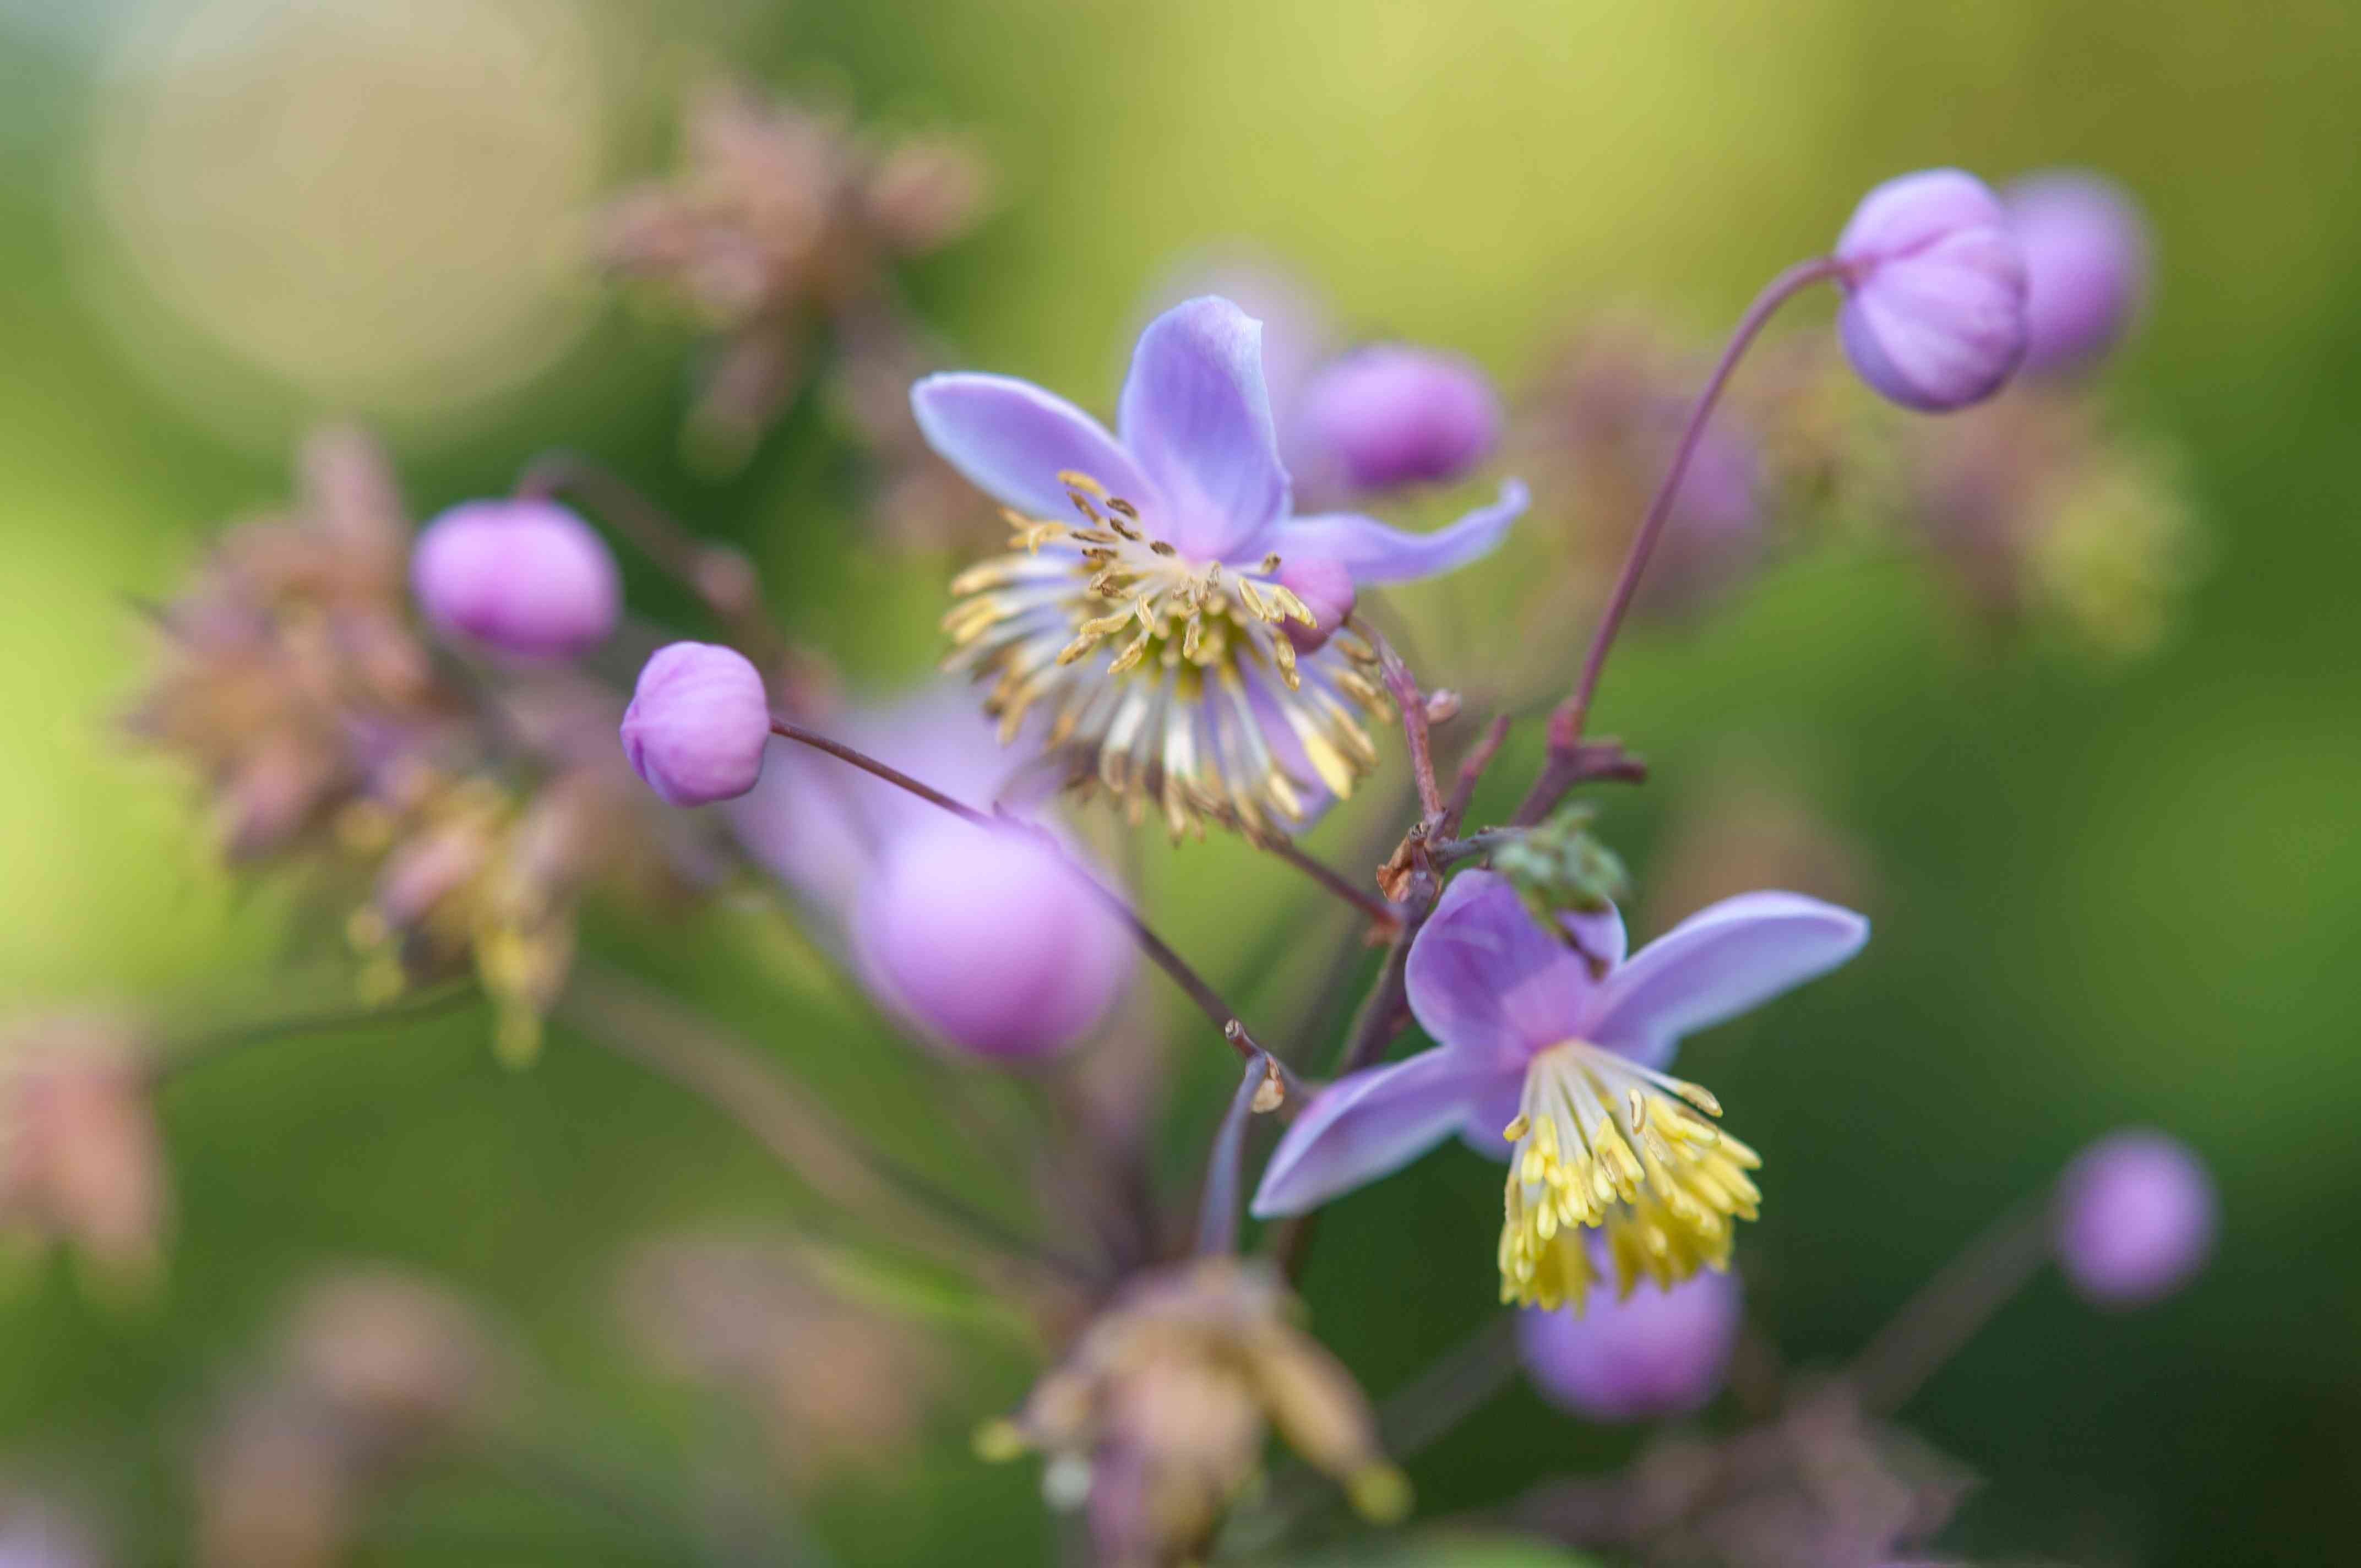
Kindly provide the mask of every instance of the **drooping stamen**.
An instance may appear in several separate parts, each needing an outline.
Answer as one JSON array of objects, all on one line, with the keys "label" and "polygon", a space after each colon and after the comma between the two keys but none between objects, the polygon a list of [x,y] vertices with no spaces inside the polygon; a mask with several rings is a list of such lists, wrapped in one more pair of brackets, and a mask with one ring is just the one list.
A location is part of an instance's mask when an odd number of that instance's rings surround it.
[{"label": "drooping stamen", "polygon": [[1745,1172],[1761,1165],[1752,1149],[1692,1116],[1676,1100],[1718,1117],[1719,1103],[1705,1090],[1585,1042],[1568,1041],[1537,1055],[1528,1069],[1521,1111],[1502,1135],[1515,1146],[1505,1190],[1505,1217],[1499,1249],[1503,1301],[1554,1310],[1569,1301],[1580,1310],[1598,1266],[1584,1231],[1598,1229],[1622,1295],[1643,1276],[1666,1288],[1702,1267],[1725,1268],[1732,1242],[1731,1220],[1754,1218],[1761,1193]]}]

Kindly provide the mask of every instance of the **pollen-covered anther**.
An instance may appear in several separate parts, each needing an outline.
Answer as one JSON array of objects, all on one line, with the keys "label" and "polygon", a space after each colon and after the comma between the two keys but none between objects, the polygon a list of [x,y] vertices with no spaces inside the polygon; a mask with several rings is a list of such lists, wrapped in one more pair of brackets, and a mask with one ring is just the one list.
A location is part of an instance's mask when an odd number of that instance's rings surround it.
[{"label": "pollen-covered anther", "polygon": [[1501,1135],[1513,1145],[1499,1255],[1504,1301],[1552,1310],[1569,1303],[1581,1310],[1598,1266],[1582,1232],[1602,1229],[1620,1294],[1628,1294],[1643,1276],[1666,1289],[1702,1268],[1726,1268],[1732,1242],[1732,1219],[1754,1219],[1761,1194],[1745,1171],[1760,1166],[1752,1150],[1694,1117],[1678,1101],[1717,1116],[1720,1106],[1708,1091],[1586,1042],[1568,1041],[1538,1054],[1528,1068],[1521,1111]]},{"label": "pollen-covered anther", "polygon": [[1311,783],[1345,796],[1378,761],[1363,721],[1383,712],[1374,652],[1356,633],[1339,636],[1312,654],[1301,653],[1280,628],[1290,620],[1312,624],[1312,609],[1273,577],[1280,563],[1273,553],[1255,565],[1191,561],[1162,538],[1135,505],[1083,473],[1059,475],[1080,522],[1050,522],[1011,514],[1013,554],[973,566],[953,581],[958,601],[942,622],[955,647],[945,666],[989,683],[986,708],[1011,740],[1036,708],[1050,713],[1046,745],[1070,752],[1077,784],[1104,786],[1137,820],[1156,807],[1175,837],[1214,821],[1267,840],[1302,820]]}]

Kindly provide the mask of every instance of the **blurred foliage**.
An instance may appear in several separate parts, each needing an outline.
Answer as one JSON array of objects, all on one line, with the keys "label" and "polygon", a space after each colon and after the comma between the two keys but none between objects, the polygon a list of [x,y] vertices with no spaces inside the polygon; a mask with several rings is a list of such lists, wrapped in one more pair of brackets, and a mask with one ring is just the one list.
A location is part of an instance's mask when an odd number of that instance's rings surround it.
[{"label": "blurred foliage", "polygon": [[[1707,623],[1620,651],[1598,715],[1671,782],[1721,765],[1733,731],[1812,759],[1821,800],[1875,868],[1870,956],[1687,1057],[1768,1157],[1773,1201],[1741,1248],[1752,1310],[1795,1355],[1841,1357],[1992,1214],[2040,1185],[2086,1137],[2129,1120],[2175,1127],[2215,1165],[2227,1217],[2219,1263],[2189,1296],[2147,1316],[2097,1321],[2047,1281],[2017,1303],[1913,1405],[1916,1424],[1988,1478],[1952,1535],[1961,1552],[2193,1565],[2337,1561],[2349,1530],[2337,1501],[2361,1469],[2361,1262],[2324,1245],[2361,1174],[2361,993],[2343,982],[2361,916],[2361,678],[2345,598],[2361,559],[2361,10],[2330,0],[2239,9],[2185,0],[1899,8],[1843,0],[1771,5],[1196,4],[559,5],[514,5],[586,44],[611,183],[659,157],[679,91],[714,62],[842,93],[891,121],[973,125],[1005,175],[999,211],[976,238],[922,265],[917,302],[969,359],[1105,400],[1146,286],[1175,253],[1242,236],[1322,277],[1354,323],[1463,348],[1512,378],[1552,323],[1634,296],[1710,329],[1777,266],[1824,245],[1861,189],[1917,165],[2105,167],[2139,193],[2162,236],[2158,309],[2117,377],[2140,416],[2178,443],[2218,558],[2171,646],[2122,673],[1971,642],[1918,570],[1822,558],[1784,570]],[[218,521],[279,497],[295,433],[318,413],[387,414],[415,511],[501,487],[541,447],[588,450],[763,560],[785,618],[873,685],[925,668],[941,598],[933,570],[865,553],[846,477],[814,465],[821,411],[801,407],[736,478],[691,479],[675,446],[688,387],[675,330],[587,311],[552,368],[443,413],[421,392],[328,410],[154,323],[90,194],[93,139],[126,75],[121,38],[176,8],[0,6],[0,702],[16,731],[0,754],[0,1003],[28,1007],[95,991],[147,999],[167,1032],[285,1009],[280,908],[213,872],[175,779],[113,738],[139,646],[124,597],[159,594]],[[108,1299],[52,1268],[0,1302],[0,1445],[6,1469],[144,1506],[109,1521],[128,1561],[173,1559],[186,1539],[185,1458],[218,1369],[248,1354],[291,1283],[325,1261],[382,1256],[463,1282],[526,1338],[617,1464],[675,1467],[711,1416],[619,1357],[609,1287],[627,1245],[661,1227],[810,1208],[698,1107],[559,1033],[530,1075],[497,1069],[474,1014],[265,1043],[172,1083],[162,1102],[181,1216],[165,1279],[145,1300]],[[1398,1387],[1490,1309],[1496,1170],[1451,1149],[1330,1212],[1305,1285],[1315,1325],[1371,1389]],[[685,930],[606,932],[817,1074],[852,1111],[894,1132],[885,1041],[726,909]],[[1031,1475],[972,1463],[963,1420],[946,1415],[901,1475],[829,1488],[811,1521],[862,1564],[1035,1560],[1044,1542]],[[1254,1008],[1281,1008],[1290,977],[1245,983],[1274,922],[1323,951],[1344,921],[1235,842],[1171,851],[1141,851],[1167,933]],[[440,1478],[378,1522],[370,1559],[659,1562],[663,1553],[560,1494]],[[1536,1466],[1608,1464],[1632,1440],[1565,1423],[1519,1390],[1412,1466],[1429,1514],[1490,1503]],[[1425,646],[1450,648],[1519,567],[1507,559],[1402,601]],[[1646,889],[1669,791],[1600,794],[1601,828]],[[977,1413],[1012,1403],[1028,1371],[1022,1343],[980,1324],[964,1391]],[[1526,724],[1470,821],[1502,814],[1538,758]],[[1210,1126],[1230,1070],[1208,1052],[1176,1084]],[[1347,816],[1313,841],[1341,858],[1369,830]],[[1456,1549],[1420,1563],[1524,1563]]]}]

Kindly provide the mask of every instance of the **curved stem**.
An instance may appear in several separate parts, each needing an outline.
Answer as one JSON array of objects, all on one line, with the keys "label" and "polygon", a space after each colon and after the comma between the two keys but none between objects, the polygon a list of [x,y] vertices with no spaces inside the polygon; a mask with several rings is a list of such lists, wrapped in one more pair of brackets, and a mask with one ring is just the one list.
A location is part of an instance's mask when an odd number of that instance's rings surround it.
[{"label": "curved stem", "polygon": [[737,548],[699,539],[620,476],[577,454],[560,451],[547,454],[530,464],[515,488],[519,498],[542,499],[566,490],[579,496],[652,562],[703,601],[758,663],[775,670],[785,661],[785,644],[763,614],[760,587],[752,564]]},{"label": "curved stem", "polygon": [[151,1079],[159,1087],[196,1066],[242,1047],[300,1036],[422,1019],[482,999],[481,988],[471,979],[457,980],[381,1004],[328,1009],[222,1029],[160,1050],[153,1058],[148,1070]]},{"label": "curved stem", "polygon": [[570,978],[556,1009],[565,1021],[692,1094],[737,1124],[816,1192],[858,1214],[895,1213],[907,1233],[925,1237],[939,1252],[982,1265],[1005,1277],[1010,1265],[1041,1275],[1053,1286],[1092,1288],[1100,1279],[1096,1266],[1016,1234],[994,1218],[895,1160],[796,1094],[753,1047],[676,1006],[659,991],[618,973],[582,964]]},{"label": "curved stem", "polygon": [[1900,1407],[2025,1286],[2048,1255],[2048,1210],[2046,1202],[2031,1202],[2003,1215],[1927,1281],[1857,1354],[1844,1375],[1864,1410],[1886,1415]]},{"label": "curved stem", "polygon": [[1401,916],[1400,909],[1372,891],[1361,889],[1331,866],[1301,850],[1288,839],[1279,838],[1259,843],[1259,847],[1306,874],[1322,888],[1361,912],[1374,924],[1389,933],[1400,927]]},{"label": "curved stem", "polygon": [[1736,366],[1771,316],[1790,298],[1840,273],[1843,265],[1833,258],[1820,258],[1792,265],[1763,288],[1741,319],[1708,381],[1697,398],[1670,465],[1638,529],[1592,638],[1575,688],[1552,716],[1550,740],[1552,763],[1517,814],[1519,824],[1539,821],[1574,780],[1564,780],[1543,799],[1545,786],[1552,784],[1558,757],[1578,747],[1607,656],[1633,600],[1644,568],[1670,518],[1672,504],[1709,418]]},{"label": "curved stem", "polygon": [[[980,811],[860,751],[796,724],[774,718],[771,733],[832,755],[976,826],[991,829],[1029,831],[1061,856],[1102,904],[1125,923],[1136,945],[1188,995],[1243,1059],[1250,1061],[1262,1054],[1261,1048],[1221,995],[1149,927],[1129,903],[1107,887],[1087,869],[1075,862],[1053,837],[1038,828]],[[1280,1076],[1285,1095],[1293,1101],[1298,1088],[1283,1066],[1272,1059],[1273,1069]]]}]

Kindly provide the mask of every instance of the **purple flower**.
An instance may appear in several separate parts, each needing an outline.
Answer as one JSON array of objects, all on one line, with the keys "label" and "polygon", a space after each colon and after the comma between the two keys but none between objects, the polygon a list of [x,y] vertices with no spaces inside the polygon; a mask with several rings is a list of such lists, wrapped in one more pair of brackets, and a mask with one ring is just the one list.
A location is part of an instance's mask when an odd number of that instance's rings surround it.
[{"label": "purple flower", "polygon": [[1942,411],[1971,405],[1999,390],[2024,356],[2026,339],[2025,261],[1998,200],[1979,180],[1948,168],[1902,176],[1881,184],[1864,198],[1840,236],[1835,250],[1845,296],[1839,321],[1845,349],[1859,374],[1880,393],[1914,410]]},{"label": "purple flower", "polygon": [[2046,372],[2071,368],[2094,359],[2112,345],[2137,313],[2146,295],[2149,263],[2149,236],[2138,207],[2119,185],[2092,171],[2055,170],[2020,180],[2004,192],[2006,220],[2023,252],[2026,279],[2027,370]]},{"label": "purple flower", "polygon": [[949,666],[993,685],[985,705],[1011,733],[1037,706],[1050,715],[1051,740],[1135,812],[1159,806],[1175,834],[1213,820],[1267,838],[1305,822],[1323,790],[1342,796],[1376,763],[1375,748],[1356,714],[1380,707],[1368,647],[1348,630],[1300,659],[1281,626],[1317,619],[1278,578],[1289,561],[1312,555],[1337,563],[1357,585],[1404,581],[1451,570],[1489,552],[1526,504],[1521,486],[1433,534],[1408,534],[1352,512],[1296,516],[1262,376],[1259,325],[1226,301],[1204,297],[1167,311],[1143,332],[1118,405],[1119,439],[1067,401],[1022,381],[975,373],[931,376],[913,388],[915,415],[931,445],[971,480],[1009,508],[1019,550],[963,573],[946,625],[957,647]]},{"label": "purple flower", "polygon": [[1721,1387],[1741,1322],[1741,1288],[1735,1275],[1708,1271],[1665,1290],[1600,1302],[1586,1314],[1528,1309],[1519,1314],[1518,1341],[1526,1372],[1544,1399],[1566,1413],[1603,1421],[1631,1421],[1689,1413],[1707,1404]]},{"label": "purple flower", "polygon": [[1499,400],[1483,373],[1464,358],[1403,345],[1378,344],[1357,349],[1330,363],[1312,379],[1295,415],[1303,445],[1323,455],[1346,488],[1367,491],[1421,482],[1445,483],[1464,477],[1498,445],[1503,417]]},{"label": "purple flower", "polygon": [[[900,789],[800,746],[778,740],[757,788],[730,808],[732,826],[746,847],[843,930],[857,974],[883,1005],[936,1039],[1000,1058],[1033,1058],[1085,1036],[1124,992],[1137,961],[1127,930],[1082,881],[1085,872],[1037,839],[975,829]],[[993,728],[953,687],[937,686],[885,708],[853,709],[829,723],[831,732],[872,756],[924,775],[949,795],[983,808],[1003,807],[1027,773],[1028,751],[999,745]]]},{"label": "purple flower", "polygon": [[1049,839],[1016,828],[987,829],[945,817],[893,844],[854,908],[852,935],[862,970],[883,998],[930,1034],[988,1057],[1010,1060],[1038,1057],[1076,1042],[1101,1020],[1124,989],[1135,956],[1129,935],[1093,892],[1081,871]]},{"label": "purple flower", "polygon": [[412,589],[425,616],[439,628],[516,657],[539,660],[572,657],[607,640],[620,613],[620,580],[611,554],[598,534],[570,510],[546,500],[475,500],[448,509],[426,527],[417,542],[412,563]]},{"label": "purple flower", "polygon": [[1602,1227],[1621,1289],[1644,1274],[1665,1289],[1700,1268],[1727,1266],[1733,1217],[1752,1218],[1759,1194],[1745,1172],[1760,1164],[1753,1151],[1675,1102],[1718,1117],[1720,1106],[1707,1091],[1663,1073],[1681,1036],[1741,1013],[1847,960],[1867,938],[1862,916],[1798,894],[1759,891],[1712,905],[1627,959],[1623,927],[1616,912],[1564,917],[1563,938],[1538,926],[1505,878],[1473,871],[1454,881],[1411,948],[1407,976],[1410,1004],[1438,1048],[1340,1080],[1320,1094],[1274,1151],[1253,1205],[1257,1217],[1296,1213],[1400,1168],[1453,1132],[1510,1166],[1499,1255],[1503,1300],[1551,1309],[1584,1302],[1595,1270],[1581,1231]]},{"label": "purple flower", "polygon": [[2214,1188],[2203,1166],[2183,1145],[2159,1132],[2128,1130],[2101,1139],[2080,1155],[2061,1178],[2055,1204],[2055,1239],[2059,1264],[2076,1290],[2096,1305],[2133,1308],[2157,1299],[2182,1287],[2203,1265],[2212,1250],[2218,1220]]},{"label": "purple flower", "polygon": [[675,806],[701,806],[745,795],[759,781],[771,720],[763,677],[741,653],[718,645],[682,641],[661,648],[644,665],[620,726],[620,740],[632,766],[660,798]]}]

